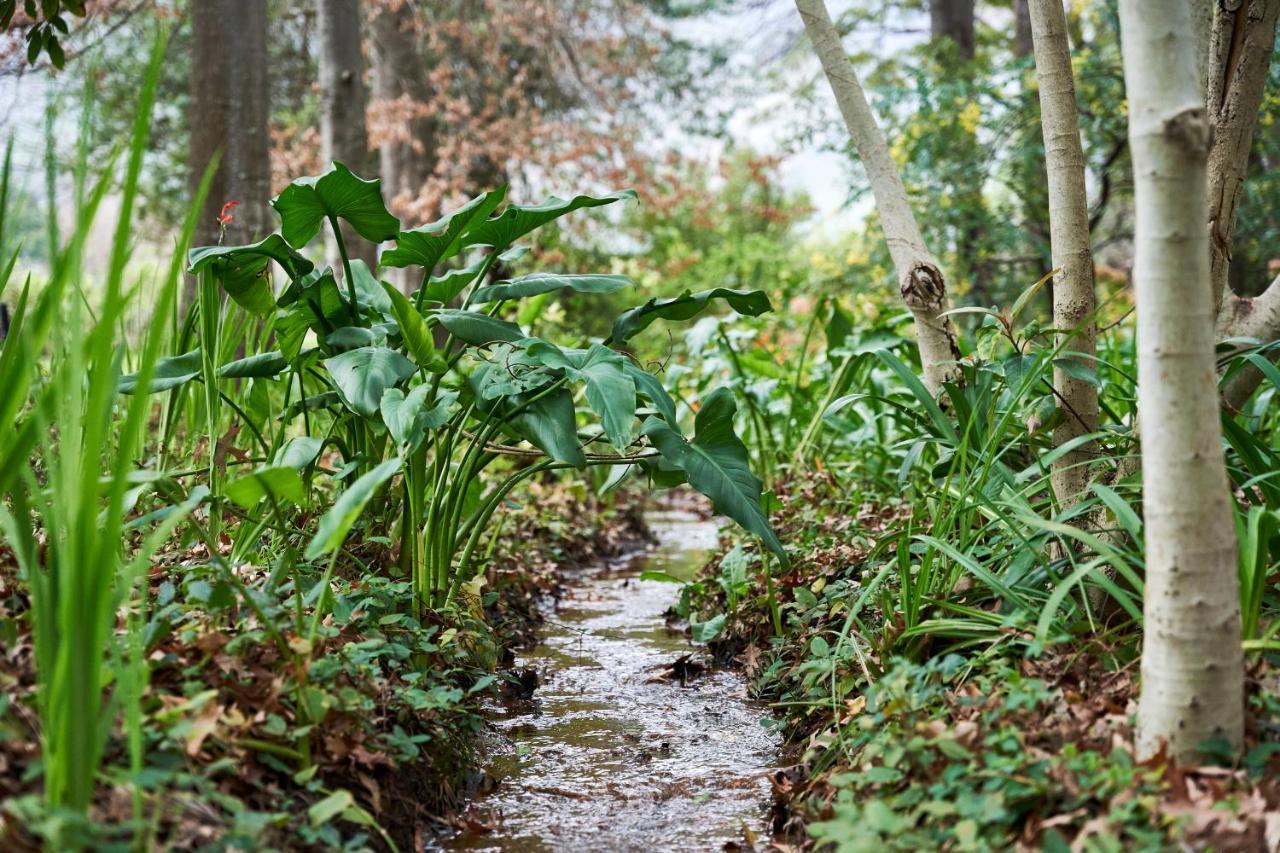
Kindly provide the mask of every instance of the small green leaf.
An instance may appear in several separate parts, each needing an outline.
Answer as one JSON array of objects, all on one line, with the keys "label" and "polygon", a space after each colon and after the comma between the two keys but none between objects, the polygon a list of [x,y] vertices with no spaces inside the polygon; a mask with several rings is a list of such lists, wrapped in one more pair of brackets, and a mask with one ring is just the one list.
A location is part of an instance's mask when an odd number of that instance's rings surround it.
[{"label": "small green leaf", "polygon": [[258,469],[225,485],[225,493],[228,498],[246,509],[253,509],[262,499],[270,497],[283,504],[300,505],[305,501],[305,488],[298,470],[294,467],[282,466],[271,466]]},{"label": "small green leaf", "polygon": [[1095,370],[1088,364],[1079,360],[1068,358],[1057,358],[1053,360],[1053,366],[1072,378],[1092,385],[1100,388],[1101,383]]},{"label": "small green leaf", "polygon": [[683,584],[687,582],[664,571],[656,570],[646,570],[640,574],[639,579],[643,581],[654,581],[668,583]]},{"label": "small green leaf", "polygon": [[397,237],[400,222],[387,210],[383,201],[378,180],[365,180],[355,175],[340,162],[334,162],[331,169],[321,176],[300,178],[292,182],[271,203],[281,217],[283,238],[294,248],[301,248],[317,235],[325,219],[331,217],[346,220],[361,237],[376,244]]},{"label": "small green leaf", "polygon": [[299,436],[290,439],[278,450],[272,462],[272,466],[282,466],[300,469],[307,467],[316,459],[323,445],[323,440],[317,437],[305,436]]},{"label": "small green leaf", "polygon": [[694,642],[705,643],[709,642],[717,637],[723,629],[727,619],[726,614],[720,613],[704,622],[690,621],[691,638]]},{"label": "small green leaf", "polygon": [[339,816],[350,807],[354,805],[354,800],[351,794],[345,790],[337,790],[309,807],[308,812],[309,821],[312,827],[319,827]]}]

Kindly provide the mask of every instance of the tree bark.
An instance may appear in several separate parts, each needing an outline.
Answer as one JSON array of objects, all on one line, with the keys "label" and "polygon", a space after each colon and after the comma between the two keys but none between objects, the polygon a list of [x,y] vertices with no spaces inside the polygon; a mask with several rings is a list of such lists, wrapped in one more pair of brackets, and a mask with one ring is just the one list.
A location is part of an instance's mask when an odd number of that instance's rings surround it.
[{"label": "tree bark", "polygon": [[[1061,0],[1030,0],[1030,5],[1049,191],[1049,216],[1053,266],[1062,271],[1055,277],[1053,291],[1053,323],[1063,357],[1077,359],[1092,369],[1096,352],[1094,267],[1091,246],[1085,172],[1065,15]],[[1097,387],[1055,366],[1053,383],[1065,415],[1053,434],[1057,446],[1099,429]],[[1055,461],[1051,474],[1055,494],[1062,506],[1071,505],[1092,479],[1089,463],[1097,457],[1097,445],[1091,442]]]},{"label": "tree bark", "polygon": [[1015,55],[1020,58],[1032,55],[1034,48],[1029,0],[1016,0],[1015,7]]},{"label": "tree bark", "polygon": [[1208,212],[1211,236],[1211,286],[1216,305],[1221,305],[1229,293],[1228,274],[1238,206],[1248,165],[1249,154],[1274,48],[1280,0],[1223,0],[1214,21],[1206,74],[1206,102],[1215,131],[1209,158],[1209,187]]},{"label": "tree bark", "polygon": [[1136,747],[1140,758],[1151,757],[1166,744],[1171,757],[1193,758],[1207,739],[1223,739],[1238,749],[1243,735],[1243,676],[1235,535],[1223,453],[1214,368],[1213,300],[1209,291],[1209,254],[1203,219],[1211,129],[1199,86],[1192,21],[1187,0],[1122,0],[1120,8],[1125,81],[1129,97],[1129,134],[1135,185],[1135,262],[1140,416],[1143,423],[1143,470],[1146,555],[1145,620]]},{"label": "tree bark", "polygon": [[[360,177],[370,177],[372,171],[366,124],[366,94],[363,76],[363,59],[361,49],[361,16],[359,0],[317,0],[317,24],[319,47],[319,80],[322,156],[325,163],[340,161]],[[360,238],[350,226],[343,223],[343,239],[352,257],[365,260],[371,268],[376,265],[377,247]]]},{"label": "tree bark", "polygon": [[[1216,129],[1209,158],[1208,216],[1211,252],[1211,290],[1217,305],[1218,340],[1247,337],[1269,342],[1280,337],[1280,279],[1274,280],[1260,296],[1250,297],[1233,293],[1229,284],[1231,251],[1239,202],[1247,171],[1250,151],[1273,52],[1280,0],[1240,0],[1220,5],[1213,22],[1206,72],[1206,102]],[[1240,370],[1222,389],[1222,402],[1231,412],[1241,409],[1263,379],[1263,373],[1251,365]]]},{"label": "tree bark", "polygon": [[269,125],[270,115],[266,57],[267,0],[203,0],[191,4],[192,45],[191,74],[189,185],[194,191],[211,159],[220,152],[221,158],[194,235],[197,245],[217,243],[221,232],[218,216],[224,202],[237,201],[224,241],[228,244],[248,243],[266,236],[273,228]]},{"label": "tree bark", "polygon": [[976,46],[975,31],[975,0],[929,0],[931,23],[931,33],[934,38],[947,38],[954,42],[961,57],[971,60],[975,57]]},{"label": "tree bark", "polygon": [[403,3],[397,9],[383,5],[375,14],[372,21],[374,70],[373,95],[383,110],[394,104],[396,114],[403,118],[399,132],[379,145],[380,169],[384,191],[399,213],[419,198],[428,179],[434,171],[436,139],[434,123],[420,114],[417,108],[428,103],[433,97],[427,68],[414,24],[412,3]]},{"label": "tree bark", "polygon": [[925,387],[936,397],[944,383],[955,376],[959,353],[954,328],[944,313],[949,309],[944,276],[925,244],[913,214],[899,174],[823,0],[796,0],[796,7],[835,96],[848,131],[868,175],[886,239],[899,278],[902,297],[913,314]]}]

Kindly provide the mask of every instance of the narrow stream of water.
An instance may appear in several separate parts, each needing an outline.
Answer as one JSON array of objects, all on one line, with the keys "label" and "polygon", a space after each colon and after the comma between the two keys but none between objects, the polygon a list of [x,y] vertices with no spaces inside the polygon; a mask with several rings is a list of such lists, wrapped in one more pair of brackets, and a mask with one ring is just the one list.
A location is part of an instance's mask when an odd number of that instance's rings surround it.
[{"label": "narrow stream of water", "polygon": [[690,578],[716,543],[716,525],[685,513],[663,512],[647,517],[658,543],[653,550],[589,571],[569,582],[562,604],[544,630],[541,644],[523,654],[517,666],[536,669],[542,682],[532,699],[495,713],[494,724],[508,744],[492,758],[487,772],[500,781],[496,790],[476,800],[469,813],[478,831],[466,832],[445,845],[450,850],[523,851],[593,851],[720,850],[726,842],[742,841],[746,832],[763,833],[769,791],[768,774],[777,757],[777,742],[759,725],[767,710],[747,697],[742,680],[732,673],[711,672],[681,685],[669,665],[692,649],[684,636],[666,627],[662,613],[675,601],[676,585],[637,578],[643,570],[656,569],[681,578]]}]

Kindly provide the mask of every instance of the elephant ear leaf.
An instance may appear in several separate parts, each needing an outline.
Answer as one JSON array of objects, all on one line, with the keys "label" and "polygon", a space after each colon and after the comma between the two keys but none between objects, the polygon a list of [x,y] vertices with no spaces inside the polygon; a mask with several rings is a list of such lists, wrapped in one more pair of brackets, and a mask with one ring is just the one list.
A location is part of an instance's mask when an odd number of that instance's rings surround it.
[{"label": "elephant ear leaf", "polygon": [[378,413],[384,392],[412,374],[415,369],[413,363],[397,352],[388,348],[375,346],[354,349],[326,359],[324,363],[347,407],[358,414],[371,417]]},{"label": "elephant ear leaf", "polygon": [[194,276],[209,271],[232,298],[247,311],[261,316],[269,314],[276,306],[268,272],[269,263],[274,260],[286,273],[291,281],[295,281],[312,272],[313,264],[290,246],[280,234],[272,234],[257,243],[239,246],[209,246],[192,249],[188,255],[188,269]]},{"label": "elephant ear leaf", "polygon": [[523,437],[557,461],[566,462],[580,469],[586,466],[586,457],[577,436],[576,414],[572,395],[567,388],[561,388],[548,394],[537,392],[528,396],[528,403],[524,394],[509,399],[522,410],[513,420],[513,426]]},{"label": "elephant ear leaf", "polygon": [[720,387],[707,398],[695,418],[695,437],[689,442],[669,424],[657,417],[648,418],[642,430],[666,460],[686,473],[689,484],[712,500],[715,510],[731,518],[749,532],[759,536],[766,546],[785,563],[787,559],[786,552],[761,507],[762,482],[750,471],[746,447],[734,432],[735,403],[730,389]]},{"label": "elephant ear leaf", "polygon": [[319,231],[325,219],[331,217],[345,220],[364,239],[377,243],[395,238],[399,231],[399,222],[387,209],[383,201],[378,180],[366,180],[357,176],[341,163],[334,162],[331,170],[320,176],[300,178],[289,184],[271,203],[282,219],[281,231],[285,240],[294,248],[300,248],[308,243]]},{"label": "elephant ear leaf", "polygon": [[568,201],[554,196],[540,204],[530,206],[510,205],[499,215],[479,223],[470,229],[463,238],[463,245],[490,245],[495,252],[501,252],[517,240],[549,222],[578,209],[607,205],[617,201],[638,198],[633,190],[622,190],[600,197],[580,195]]},{"label": "elephant ear leaf", "polygon": [[395,235],[398,246],[383,253],[380,262],[382,266],[401,268],[411,266],[420,266],[429,273],[440,263],[457,254],[463,246],[463,234],[477,223],[485,221],[492,212],[504,199],[506,191],[504,187],[494,191],[483,193],[469,201],[466,205],[434,222],[408,231],[400,231]]},{"label": "elephant ear leaf", "polygon": [[758,316],[771,310],[772,306],[768,297],[763,291],[742,291],[723,288],[715,288],[710,290],[694,293],[687,291],[678,297],[667,299],[655,298],[620,315],[615,322],[609,340],[612,344],[622,344],[659,319],[682,321],[690,319],[705,310],[713,300],[722,300],[741,315]]},{"label": "elephant ear leaf", "polygon": [[563,289],[569,289],[584,293],[610,293],[629,286],[632,282],[628,277],[621,275],[589,274],[576,275],[544,273],[534,273],[477,289],[471,301],[477,304],[528,297]]},{"label": "elephant ear leaf", "polygon": [[[200,349],[196,349],[184,354],[160,359],[156,363],[148,387],[144,392],[148,394],[167,390],[177,387],[198,377],[202,369],[202,358]],[[121,376],[116,387],[118,392],[131,395],[137,392],[138,374],[134,373]]]}]

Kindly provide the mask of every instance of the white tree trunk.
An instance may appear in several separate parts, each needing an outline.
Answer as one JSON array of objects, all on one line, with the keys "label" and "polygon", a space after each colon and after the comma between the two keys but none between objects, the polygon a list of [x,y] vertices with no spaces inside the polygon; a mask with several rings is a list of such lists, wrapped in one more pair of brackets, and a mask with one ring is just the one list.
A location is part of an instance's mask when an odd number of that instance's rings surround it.
[{"label": "white tree trunk", "polygon": [[[1071,358],[1093,368],[1096,351],[1096,302],[1084,165],[1065,16],[1061,0],[1030,0],[1029,5],[1039,92],[1049,194],[1049,215],[1053,266],[1061,270],[1053,284],[1053,323],[1064,358]],[[1064,416],[1054,433],[1055,446],[1098,430],[1097,387],[1055,367],[1054,384]],[[1069,506],[1087,487],[1092,475],[1088,464],[1097,456],[1096,444],[1090,443],[1056,461],[1052,471],[1053,489],[1060,503]]]},{"label": "white tree trunk", "polygon": [[1172,756],[1192,758],[1207,739],[1223,739],[1238,748],[1243,730],[1243,669],[1234,527],[1222,447],[1214,367],[1213,301],[1209,289],[1209,250],[1204,226],[1207,162],[1211,131],[1199,84],[1192,22],[1187,0],[1121,0],[1121,31],[1135,188],[1135,261],[1140,415],[1142,419],[1146,575],[1141,693],[1138,711],[1137,751],[1140,757],[1152,756],[1166,743]]},{"label": "white tree trunk", "polygon": [[925,387],[936,396],[944,383],[955,375],[959,354],[954,329],[948,318],[940,315],[948,309],[945,280],[935,260],[927,248],[913,214],[901,178],[823,0],[795,0],[809,39],[825,72],[870,183],[895,268],[899,276],[902,299],[913,313]]}]

